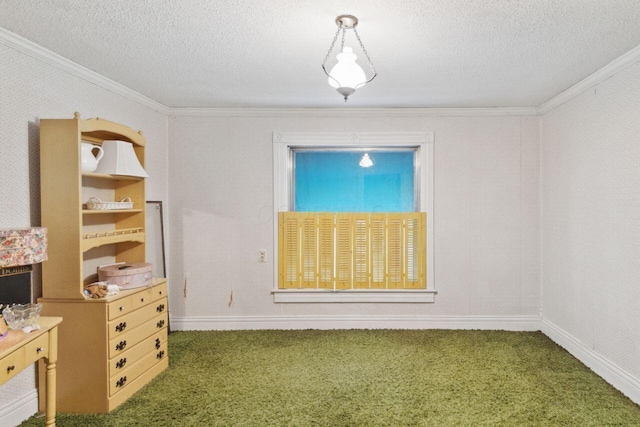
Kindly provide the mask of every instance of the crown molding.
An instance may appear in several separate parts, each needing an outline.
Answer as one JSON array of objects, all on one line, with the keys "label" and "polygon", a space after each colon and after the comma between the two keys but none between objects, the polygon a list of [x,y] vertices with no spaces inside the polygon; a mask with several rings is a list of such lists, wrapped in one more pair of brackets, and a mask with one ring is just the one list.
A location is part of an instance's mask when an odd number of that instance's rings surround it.
[{"label": "crown molding", "polygon": [[550,111],[565,103],[576,96],[588,90],[637,62],[640,61],[640,45],[635,48],[622,55],[589,76],[542,104],[538,109],[540,116]]},{"label": "crown molding", "polygon": [[539,116],[538,107],[507,107],[485,108],[404,108],[400,107],[388,108],[280,108],[259,107],[261,108],[170,108],[168,114],[172,116],[207,117],[330,117],[446,117],[469,116]]},{"label": "crown molding", "polygon": [[49,64],[57,68],[167,116],[200,117],[461,117],[484,116],[536,116],[543,115],[628,67],[640,61],[640,45],[614,60],[599,70],[537,107],[498,107],[476,108],[408,108],[397,107],[375,108],[282,108],[278,107],[234,108],[195,108],[169,107],[87,68],[57,54],[0,26],[0,44],[4,45]]},{"label": "crown molding", "polygon": [[169,115],[169,108],[164,105],[137,92],[98,73],[76,63],[53,52],[4,28],[0,27],[0,44],[4,45],[55,67],[59,69],[98,86],[165,115]]}]

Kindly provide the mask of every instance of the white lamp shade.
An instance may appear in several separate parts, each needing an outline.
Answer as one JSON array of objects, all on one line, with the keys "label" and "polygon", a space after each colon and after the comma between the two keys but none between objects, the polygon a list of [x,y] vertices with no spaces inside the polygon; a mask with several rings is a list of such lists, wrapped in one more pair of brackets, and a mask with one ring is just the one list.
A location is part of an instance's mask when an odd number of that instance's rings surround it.
[{"label": "white lamp shade", "polygon": [[99,164],[95,172],[101,174],[122,175],[142,177],[148,177],[148,175],[140,163],[136,155],[131,143],[123,141],[110,140],[103,142],[102,147],[104,151],[104,155]]},{"label": "white lamp shade", "polygon": [[338,62],[330,71],[330,76],[328,79],[329,84],[334,88],[345,87],[356,89],[364,85],[367,80],[366,76],[363,70],[356,62],[357,57],[353,52],[352,48],[345,46],[340,54],[337,55]]}]

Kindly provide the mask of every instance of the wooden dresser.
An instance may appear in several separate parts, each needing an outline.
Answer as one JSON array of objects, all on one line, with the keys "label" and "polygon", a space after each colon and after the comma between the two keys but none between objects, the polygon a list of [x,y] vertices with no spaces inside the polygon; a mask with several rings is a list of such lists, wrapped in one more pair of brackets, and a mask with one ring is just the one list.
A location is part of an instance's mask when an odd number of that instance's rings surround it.
[{"label": "wooden dresser", "polygon": [[81,301],[53,299],[40,299],[45,313],[56,313],[64,318],[65,324],[74,327],[60,327],[59,338],[61,344],[59,349],[58,368],[60,375],[57,394],[58,410],[62,412],[102,413],[110,411],[125,401],[159,373],[168,367],[167,336],[168,317],[167,282],[163,280],[154,286],[123,291],[119,295],[101,299]]},{"label": "wooden dresser", "polygon": [[[42,226],[48,228],[48,261],[43,264],[43,297],[38,301],[43,304],[42,314],[48,316],[63,316],[64,322],[59,329],[58,389],[57,402],[59,412],[101,413],[113,410],[168,366],[167,336],[168,324],[167,281],[161,278],[155,279],[152,285],[123,291],[116,295],[98,299],[87,299],[83,292],[84,286],[96,281],[97,266],[116,262],[141,263],[146,261],[146,214],[145,177],[132,175],[95,173],[82,170],[82,147],[101,146],[107,139],[130,143],[140,165],[144,167],[146,141],[142,133],[120,124],[98,118],[82,120],[77,112],[72,119],[40,119],[40,159]],[[128,198],[133,204],[125,209],[113,203],[95,210],[83,205],[92,197],[97,197],[106,202],[113,202]]]},{"label": "wooden dresser", "polygon": [[11,330],[6,338],[0,342],[0,386],[34,362],[43,359],[42,369],[40,377],[41,387],[39,391],[39,407],[46,412],[45,426],[55,426],[56,400],[56,364],[58,351],[57,342],[58,326],[63,320],[58,317],[40,317],[38,323],[41,329],[27,334],[20,330]]}]

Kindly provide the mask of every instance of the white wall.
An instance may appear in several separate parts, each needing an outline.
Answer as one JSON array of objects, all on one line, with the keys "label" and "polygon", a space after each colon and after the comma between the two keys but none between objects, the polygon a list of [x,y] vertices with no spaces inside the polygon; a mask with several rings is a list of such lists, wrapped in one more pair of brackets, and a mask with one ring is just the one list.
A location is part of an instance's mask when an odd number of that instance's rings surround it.
[{"label": "white wall", "polygon": [[542,300],[545,321],[566,347],[573,347],[575,353],[601,365],[600,370],[594,365],[595,370],[624,391],[625,384],[629,385],[635,401],[640,401],[640,230],[640,64],[638,62],[543,116],[541,131],[541,166]]},{"label": "white wall", "polygon": [[[39,147],[39,118],[73,118],[74,111],[79,111],[84,118],[99,117],[118,122],[143,131],[147,139],[147,170],[150,176],[147,186],[148,199],[167,200],[167,119],[165,115],[95,85],[5,45],[0,41],[0,163],[2,167],[0,191],[0,228],[40,226]],[[10,425],[13,415],[18,416],[25,411],[28,417],[36,411],[32,409],[35,395],[35,369],[29,368],[0,387],[0,425]],[[37,265],[33,277],[35,298],[40,295],[41,272]],[[23,403],[28,406],[20,408]]]},{"label": "white wall", "polygon": [[[406,117],[396,114],[386,117],[346,114],[334,117],[315,116],[292,110],[261,117],[215,115],[204,117],[178,116],[170,119],[170,144],[171,244],[169,249],[172,323],[176,327],[208,329],[254,327],[322,327],[325,319],[333,319],[332,327],[350,327],[355,319],[365,320],[360,326],[386,326],[366,321],[405,316],[425,322],[431,317],[460,318],[484,316],[512,318],[537,316],[540,305],[539,282],[538,194],[539,182],[539,117]],[[435,264],[435,285],[438,292],[435,304],[274,304],[270,291],[273,287],[273,264],[258,264],[258,250],[266,247],[272,260],[274,243],[273,220],[272,136],[273,132],[377,132],[422,131],[435,133]],[[182,295],[186,279],[188,293]],[[413,322],[412,326],[428,325]]]}]

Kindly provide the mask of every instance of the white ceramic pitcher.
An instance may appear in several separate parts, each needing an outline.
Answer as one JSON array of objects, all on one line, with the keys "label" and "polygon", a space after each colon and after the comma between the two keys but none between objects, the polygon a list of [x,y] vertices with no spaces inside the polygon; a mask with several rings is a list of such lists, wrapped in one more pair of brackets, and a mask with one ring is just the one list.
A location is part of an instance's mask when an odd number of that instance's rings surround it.
[{"label": "white ceramic pitcher", "polygon": [[[104,150],[101,146],[83,142],[81,144],[81,166],[82,172],[94,172],[97,168],[100,161],[104,154]],[[98,150],[97,155],[93,155],[93,150]]]}]

